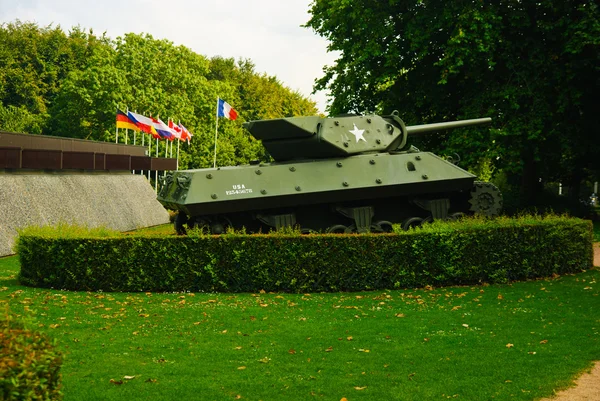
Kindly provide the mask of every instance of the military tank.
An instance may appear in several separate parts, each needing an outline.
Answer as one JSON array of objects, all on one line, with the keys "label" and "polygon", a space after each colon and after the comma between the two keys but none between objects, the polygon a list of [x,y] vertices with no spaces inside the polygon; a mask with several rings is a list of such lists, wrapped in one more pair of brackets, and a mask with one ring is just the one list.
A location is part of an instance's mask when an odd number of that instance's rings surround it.
[{"label": "military tank", "polygon": [[387,115],[349,115],[326,118],[314,116],[251,121],[244,124],[245,128],[261,142],[274,160],[270,163],[253,162],[247,165],[176,171],[165,175],[157,198],[166,208],[178,211],[175,221],[176,232],[184,235],[186,228],[201,226],[215,234],[225,233],[227,227],[244,228],[248,233],[264,232],[285,227],[300,227],[302,232],[352,233],[392,231],[392,224],[401,224],[405,230],[436,219],[455,219],[466,214],[498,215],[502,210],[501,192],[491,183],[476,181],[476,176],[462,169],[450,161],[407,144],[409,137],[443,130],[491,123],[491,118],[485,118],[411,126],[406,126],[397,112]]}]

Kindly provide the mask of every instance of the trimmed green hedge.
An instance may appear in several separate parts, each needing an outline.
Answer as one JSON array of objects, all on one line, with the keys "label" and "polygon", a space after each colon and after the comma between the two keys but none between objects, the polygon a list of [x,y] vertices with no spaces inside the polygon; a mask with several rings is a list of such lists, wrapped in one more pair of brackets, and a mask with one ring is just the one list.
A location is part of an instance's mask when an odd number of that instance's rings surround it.
[{"label": "trimmed green hedge", "polygon": [[0,400],[62,400],[60,368],[62,364],[62,357],[55,349],[54,343],[41,333],[24,328],[21,324],[11,319],[0,320]]},{"label": "trimmed green hedge", "polygon": [[592,222],[559,216],[528,216],[515,219],[468,219],[458,222],[437,222],[420,229],[389,234],[339,235],[301,235],[293,232],[262,235],[228,234],[219,237],[192,233],[186,237],[124,236],[108,231],[93,235],[84,229],[63,226],[58,229],[32,228],[23,230],[18,238],[16,250],[21,260],[20,281],[26,285],[70,290],[109,291],[148,291],[255,292],[260,290],[284,292],[358,291],[365,290],[507,282],[575,272],[593,267]]}]

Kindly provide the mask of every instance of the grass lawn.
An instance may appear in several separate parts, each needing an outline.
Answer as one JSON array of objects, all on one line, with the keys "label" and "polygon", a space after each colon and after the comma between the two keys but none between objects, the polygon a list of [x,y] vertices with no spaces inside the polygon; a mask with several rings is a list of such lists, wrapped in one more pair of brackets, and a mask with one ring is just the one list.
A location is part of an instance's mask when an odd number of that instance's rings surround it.
[{"label": "grass lawn", "polygon": [[342,400],[440,400],[444,399],[481,400],[532,400],[553,394],[551,390],[567,386],[572,378],[600,357],[600,271],[596,269],[571,276],[507,285],[354,293],[314,294],[91,293],[36,289],[20,286],[16,279],[19,267],[18,257],[0,258],[0,309],[5,303],[29,325],[54,337],[64,354],[63,377],[65,400]]}]

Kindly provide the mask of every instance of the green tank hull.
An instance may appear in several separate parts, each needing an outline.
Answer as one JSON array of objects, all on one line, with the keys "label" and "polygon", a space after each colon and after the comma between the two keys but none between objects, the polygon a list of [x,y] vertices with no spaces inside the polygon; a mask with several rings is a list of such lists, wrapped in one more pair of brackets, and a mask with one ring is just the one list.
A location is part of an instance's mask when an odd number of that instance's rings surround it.
[{"label": "green tank hull", "polygon": [[[474,175],[432,153],[419,151],[414,148],[404,149],[411,127],[407,127],[394,116],[356,116],[325,119],[313,117],[258,121],[247,124],[250,130],[279,161],[252,165],[178,171],[167,174],[157,198],[166,208],[179,211],[176,223],[177,232],[183,233],[186,226],[205,226],[215,233],[222,233],[228,225],[237,228],[245,227],[248,232],[265,232],[287,226],[299,226],[303,231],[342,232],[390,231],[392,223],[401,223],[407,229],[428,220],[454,218],[465,213],[499,214],[502,196],[492,184],[476,183]],[[361,131],[360,126],[367,127],[353,143],[352,130]],[[417,126],[414,130],[423,130],[425,126]]]}]

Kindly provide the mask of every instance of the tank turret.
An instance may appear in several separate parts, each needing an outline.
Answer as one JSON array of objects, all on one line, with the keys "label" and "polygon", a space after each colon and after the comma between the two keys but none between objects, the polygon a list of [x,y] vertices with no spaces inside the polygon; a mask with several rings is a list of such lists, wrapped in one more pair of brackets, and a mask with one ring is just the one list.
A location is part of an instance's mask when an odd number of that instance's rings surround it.
[{"label": "tank turret", "polygon": [[354,115],[342,116],[331,118],[321,118],[317,116],[284,118],[280,119],[251,121],[243,125],[256,138],[260,140],[275,161],[345,157],[357,154],[368,153],[398,151],[405,147],[408,136],[450,129],[491,123],[491,118],[485,118],[412,126],[406,126],[395,112],[388,116],[370,115],[365,116]]},{"label": "tank turret", "polygon": [[502,197],[499,190],[490,183],[477,182],[475,176],[439,156],[407,146],[407,137],[443,130],[491,123],[489,118],[406,126],[395,111],[390,115],[351,115],[326,118],[315,116],[253,121],[244,124],[253,136],[260,140],[275,161],[271,163],[256,163],[249,165],[177,171],[167,174],[158,195],[158,200],[167,208],[179,211],[175,224],[178,233],[185,233],[186,227],[201,226],[215,234],[223,233],[228,226],[245,229],[249,232],[267,232],[272,228],[298,226],[306,232],[388,232],[396,222],[406,229],[437,219],[454,219],[466,214],[476,213],[491,216],[499,214],[502,206]]}]

